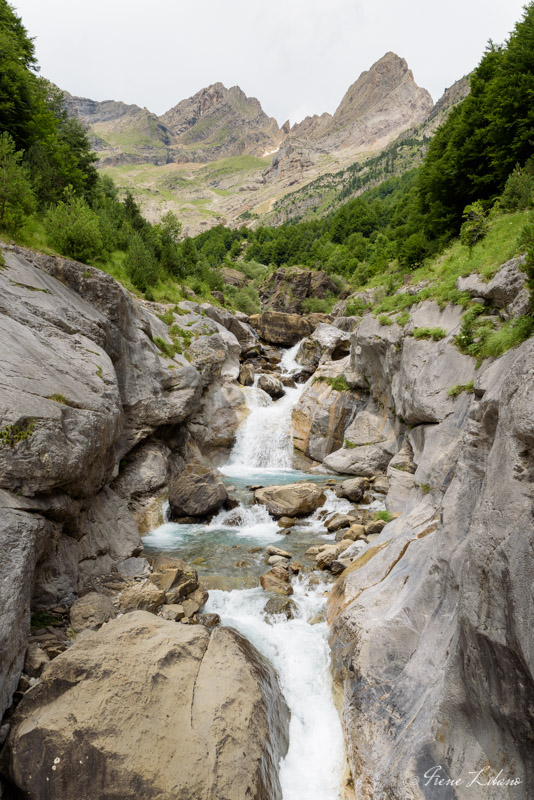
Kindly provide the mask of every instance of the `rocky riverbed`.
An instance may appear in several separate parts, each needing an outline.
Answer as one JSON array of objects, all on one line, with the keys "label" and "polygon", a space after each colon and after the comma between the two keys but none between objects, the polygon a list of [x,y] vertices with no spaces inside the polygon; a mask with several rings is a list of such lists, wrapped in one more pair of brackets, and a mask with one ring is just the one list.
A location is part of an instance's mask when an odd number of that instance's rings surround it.
[{"label": "rocky riverbed", "polygon": [[[256,798],[293,800],[357,798],[530,797],[533,694],[529,589],[534,572],[531,554],[534,348],[531,340],[480,367],[455,347],[464,309],[426,301],[413,308],[408,323],[383,326],[370,314],[345,318],[341,302],[332,317],[268,311],[254,318],[190,300],[169,307],[135,300],[110,277],[88,266],[12,247],[3,249],[6,265],[0,272],[3,376],[0,498],[2,502],[0,647],[6,655],[0,666],[2,796],[35,800],[134,797]],[[526,291],[518,263],[508,263],[487,287],[474,280],[472,288],[494,314],[519,314]],[[413,337],[414,328],[439,328],[444,334],[438,341]],[[447,784],[433,783],[424,776],[438,765]],[[487,783],[466,787],[472,772]]]}]

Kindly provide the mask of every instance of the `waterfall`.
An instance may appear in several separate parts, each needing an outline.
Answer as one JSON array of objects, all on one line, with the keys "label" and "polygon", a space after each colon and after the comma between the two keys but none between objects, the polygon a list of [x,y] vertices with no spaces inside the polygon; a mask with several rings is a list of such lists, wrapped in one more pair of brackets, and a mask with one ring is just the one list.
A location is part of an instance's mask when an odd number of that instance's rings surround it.
[{"label": "waterfall", "polygon": [[[235,443],[228,462],[222,470],[225,474],[232,475],[260,469],[273,470],[291,470],[293,449],[292,424],[292,411],[310,382],[292,388],[286,387],[285,394],[281,399],[274,402],[267,393],[255,386],[245,388],[246,402],[250,413],[238,431]],[[294,359],[300,346],[300,342],[284,353],[280,364],[282,375],[288,375],[301,368]]]}]

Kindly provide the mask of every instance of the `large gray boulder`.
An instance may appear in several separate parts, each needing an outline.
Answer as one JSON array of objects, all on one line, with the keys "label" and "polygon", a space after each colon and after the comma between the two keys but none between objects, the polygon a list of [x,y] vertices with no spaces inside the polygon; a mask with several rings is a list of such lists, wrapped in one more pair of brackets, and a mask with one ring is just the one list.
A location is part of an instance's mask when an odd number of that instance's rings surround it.
[{"label": "large gray boulder", "polygon": [[232,630],[219,627],[210,632],[203,625],[180,625],[138,610],[110,622],[99,631],[83,631],[72,647],[46,666],[39,685],[26,695],[13,719],[8,745],[10,758],[9,777],[32,800],[93,800],[96,796],[102,800],[142,796],[146,800],[175,800],[179,797],[197,800],[259,798],[282,800],[277,767],[287,748],[288,714],[274,671],[249,643]]},{"label": "large gray boulder", "polygon": [[225,503],[228,497],[226,489],[218,475],[217,471],[204,466],[201,464],[195,463],[190,465],[178,476],[172,480],[169,489],[169,501],[172,518],[194,517],[199,518],[209,517],[218,511]]}]

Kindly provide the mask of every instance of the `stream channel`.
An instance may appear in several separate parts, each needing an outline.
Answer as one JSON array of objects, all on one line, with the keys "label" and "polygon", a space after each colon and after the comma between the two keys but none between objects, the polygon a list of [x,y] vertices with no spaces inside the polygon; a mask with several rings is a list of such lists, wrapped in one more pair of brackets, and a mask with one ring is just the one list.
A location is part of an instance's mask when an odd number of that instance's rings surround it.
[{"label": "stream channel", "polygon": [[[239,506],[231,510],[223,510],[207,524],[182,524],[166,522],[143,538],[146,553],[175,555],[193,565],[210,594],[204,611],[219,614],[222,623],[239,631],[274,665],[291,715],[288,753],[279,765],[283,800],[339,800],[346,762],[342,727],[333,699],[327,624],[325,620],[326,597],[331,579],[329,574],[306,570],[293,580],[292,618],[288,619],[285,613],[268,614],[264,609],[271,596],[260,587],[260,576],[269,569],[265,559],[265,549],[270,543],[290,552],[295,560],[309,568],[314,561],[304,554],[310,546],[334,541],[335,535],[327,533],[322,520],[336,512],[349,512],[353,506],[328,489],[324,506],[285,534],[263,506],[254,505],[251,485],[278,485],[302,480],[323,482],[335,476],[309,474],[292,469],[292,410],[307,387],[308,383],[287,389],[284,397],[274,403],[265,392],[255,386],[244,388],[249,414],[238,431],[235,444],[227,464],[220,469],[230,494],[239,500]],[[302,369],[295,360],[299,344],[284,353],[281,364],[281,373],[287,375]],[[374,499],[371,508],[382,508],[380,501]]]}]

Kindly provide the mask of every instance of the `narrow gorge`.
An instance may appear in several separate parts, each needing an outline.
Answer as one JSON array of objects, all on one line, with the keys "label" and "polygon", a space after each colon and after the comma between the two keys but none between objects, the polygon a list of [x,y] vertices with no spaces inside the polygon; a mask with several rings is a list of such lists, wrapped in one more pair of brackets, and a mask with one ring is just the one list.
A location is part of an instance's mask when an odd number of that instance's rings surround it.
[{"label": "narrow gorge", "polygon": [[[530,797],[533,688],[531,617],[533,481],[534,411],[534,345],[532,339],[482,364],[457,347],[466,317],[465,307],[424,299],[386,324],[367,310],[355,316],[349,306],[362,297],[341,298],[331,314],[301,314],[271,309],[292,303],[301,274],[275,276],[263,313],[250,316],[194,300],[168,305],[136,299],[106,273],[75,261],[5,244],[0,321],[9,349],[3,349],[1,478],[2,524],[1,597],[2,798],[56,800],[100,798],[315,800]],[[458,289],[478,300],[488,317],[519,318],[529,305],[521,258],[505,263],[488,283],[475,275],[458,279]]]}]

